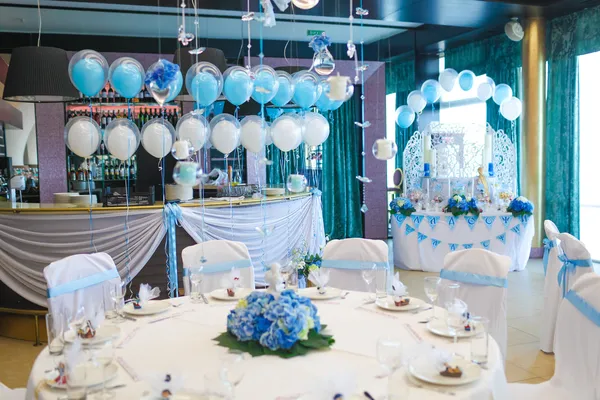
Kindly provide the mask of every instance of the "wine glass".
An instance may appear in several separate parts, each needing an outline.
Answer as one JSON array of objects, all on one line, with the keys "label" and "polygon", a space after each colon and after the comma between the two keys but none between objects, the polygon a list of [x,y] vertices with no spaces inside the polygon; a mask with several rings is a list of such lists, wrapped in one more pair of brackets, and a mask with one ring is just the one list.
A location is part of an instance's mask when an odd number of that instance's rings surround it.
[{"label": "wine glass", "polygon": [[429,300],[432,307],[432,317],[429,319],[436,319],[435,315],[435,311],[436,301],[438,297],[438,286],[441,282],[441,278],[436,276],[430,276],[424,278],[424,290],[426,295]]},{"label": "wine glass", "polygon": [[362,270],[362,278],[366,284],[367,288],[368,295],[366,299],[368,301],[373,301],[373,299],[371,296],[371,285],[375,279],[376,275],[376,265],[372,265],[374,266],[370,269],[366,269]]},{"label": "wine glass", "polygon": [[76,337],[80,328],[82,328],[86,321],[86,317],[85,310],[84,306],[81,306],[75,310],[67,318],[67,323],[70,331],[74,331],[74,336]]},{"label": "wine glass", "polygon": [[110,288],[110,295],[114,305],[115,321],[116,323],[120,323],[125,321],[122,315],[122,310],[124,298],[127,290],[127,286],[125,281],[123,281],[118,284],[113,284]]},{"label": "wine glass", "polygon": [[103,378],[102,389],[99,393],[94,396],[94,399],[99,400],[110,400],[116,397],[114,390],[107,389],[107,382],[111,377],[108,375],[109,367],[113,362],[115,354],[115,346],[116,344],[114,340],[108,340],[100,346],[93,349],[92,359],[94,367],[98,367],[102,369],[102,374]]},{"label": "wine glass", "polygon": [[453,341],[456,348],[458,335],[459,330],[464,329],[465,321],[465,316],[467,312],[467,305],[462,300],[455,298],[452,302],[446,303],[447,313],[447,322],[449,334],[453,336]]},{"label": "wine glass", "polygon": [[236,351],[231,351],[224,356],[220,376],[222,381],[229,387],[230,393],[230,398],[233,400],[235,397],[235,387],[243,380],[246,370],[248,357],[247,353]]},{"label": "wine glass", "polygon": [[378,339],[377,342],[376,354],[377,360],[387,374],[388,380],[388,394],[387,399],[391,399],[392,396],[391,391],[392,377],[395,371],[399,369],[402,365],[402,343],[397,337],[387,336]]}]

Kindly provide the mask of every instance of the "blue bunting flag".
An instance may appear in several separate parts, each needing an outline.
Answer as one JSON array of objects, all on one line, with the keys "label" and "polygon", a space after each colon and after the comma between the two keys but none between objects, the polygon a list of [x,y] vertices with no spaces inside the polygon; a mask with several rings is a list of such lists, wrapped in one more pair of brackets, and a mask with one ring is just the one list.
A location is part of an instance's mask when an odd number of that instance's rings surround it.
[{"label": "blue bunting flag", "polygon": [[504,233],[502,234],[497,236],[496,239],[497,239],[503,243],[505,244],[506,242],[506,233]]},{"label": "blue bunting flag", "polygon": [[420,243],[428,237],[428,236],[425,235],[419,232],[418,233],[418,242]]},{"label": "blue bunting flag", "polygon": [[473,243],[469,243],[471,244],[464,244],[462,245],[464,249],[469,249],[473,248]]},{"label": "blue bunting flag", "polygon": [[483,248],[487,250],[489,250],[490,244],[490,240],[486,240],[481,242],[480,242]]},{"label": "blue bunting flag", "polygon": [[446,216],[446,219],[448,224],[450,228],[450,230],[454,230],[454,229],[456,225],[457,217],[455,217],[451,215],[452,216]]},{"label": "blue bunting flag", "polygon": [[520,236],[521,230],[520,231],[521,226],[517,224],[518,225],[515,225],[512,229],[511,227],[511,231]]},{"label": "blue bunting flag", "polygon": [[525,228],[527,224],[530,217],[530,215],[524,214],[522,215],[520,215],[519,218],[523,227]]},{"label": "blue bunting flag", "polygon": [[424,217],[423,215],[411,215],[411,218],[416,228],[418,229],[420,224],[422,221]]},{"label": "blue bunting flag", "polygon": [[397,222],[399,228],[400,227],[401,227],[403,223],[406,218],[404,215],[400,214],[394,214],[394,216]]},{"label": "blue bunting flag", "polygon": [[512,221],[513,216],[511,215],[507,215],[509,216],[500,216],[500,218],[506,230],[509,226],[511,221]]},{"label": "blue bunting flag", "polygon": [[483,216],[482,218],[486,226],[490,231],[496,218],[496,216]]},{"label": "blue bunting flag", "polygon": [[451,252],[457,250],[457,249],[459,245],[454,243],[450,243],[448,244]]},{"label": "blue bunting flag", "polygon": [[473,230],[477,221],[478,217],[476,216],[466,216],[464,217],[470,229]]},{"label": "blue bunting flag", "polygon": [[433,250],[434,249],[438,248],[437,247],[441,242],[442,241],[432,238],[430,238]]},{"label": "blue bunting flag", "polygon": [[435,227],[439,221],[440,217],[438,216],[427,216],[427,219],[428,223],[432,230],[436,229],[435,228]]},{"label": "blue bunting flag", "polygon": [[411,233],[415,231],[415,229],[408,224],[406,224],[405,227],[405,235],[409,235]]}]

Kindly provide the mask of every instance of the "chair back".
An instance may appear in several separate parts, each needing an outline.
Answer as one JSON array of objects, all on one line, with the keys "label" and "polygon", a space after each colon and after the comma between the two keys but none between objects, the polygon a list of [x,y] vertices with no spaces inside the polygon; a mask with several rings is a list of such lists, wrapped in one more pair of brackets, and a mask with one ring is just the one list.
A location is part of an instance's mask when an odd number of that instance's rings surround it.
[{"label": "chair back", "polygon": [[[507,278],[511,263],[511,258],[482,249],[470,249],[452,252],[446,255],[444,261],[444,267],[439,274],[442,280],[459,282],[460,286],[457,297],[467,303],[469,312],[474,315],[488,318],[490,322],[489,333],[497,342],[504,357],[506,357],[507,337],[507,292],[508,282]],[[440,293],[440,299],[444,294]]]},{"label": "chair back", "polygon": [[113,259],[106,253],[94,253],[92,254],[79,254],[67,257],[49,264],[43,271],[47,284],[47,294],[49,311],[54,314],[62,313],[64,318],[70,318],[76,310],[83,306],[87,314],[102,307],[105,311],[113,308],[113,303],[110,293],[111,286],[120,285],[121,280]]},{"label": "chair back", "polygon": [[579,240],[573,236],[567,233],[561,233],[557,235],[561,252],[558,255],[560,267],[558,273],[557,280],[562,292],[562,296],[565,297],[566,293],[570,290],[571,286],[578,278],[587,273],[594,272],[593,263],[591,259],[591,255],[584,244]]},{"label": "chair back", "polygon": [[190,283],[189,276],[195,271],[201,271],[204,276],[202,281],[200,290],[204,293],[208,293],[214,290],[223,288],[221,282],[234,267],[240,271],[241,287],[255,289],[254,274],[254,270],[248,249],[244,243],[226,240],[212,240],[184,248],[182,253],[184,276],[183,280],[185,296],[190,294]]},{"label": "chair back", "polygon": [[391,281],[391,277],[393,270],[388,261],[388,245],[383,241],[358,238],[349,238],[351,239],[333,240],[327,243],[323,253],[321,268],[329,269],[330,273],[330,286],[346,290],[364,291],[368,290],[362,276],[362,271],[366,269],[370,269],[376,266],[387,270],[387,277],[388,286]]},{"label": "chair back", "polygon": [[559,250],[557,243],[558,241],[557,237],[560,233],[556,225],[550,220],[544,220],[544,228],[546,236],[546,239],[543,240],[544,247],[543,262],[544,272],[547,276],[548,265],[550,262],[554,264],[558,264],[559,262],[558,258]]},{"label": "chair back", "polygon": [[560,306],[557,321],[555,343],[555,373],[550,383],[564,388],[566,392],[572,393],[571,399],[598,399],[600,395],[600,340],[597,340],[600,336],[600,276],[596,274],[585,274],[575,281]]}]

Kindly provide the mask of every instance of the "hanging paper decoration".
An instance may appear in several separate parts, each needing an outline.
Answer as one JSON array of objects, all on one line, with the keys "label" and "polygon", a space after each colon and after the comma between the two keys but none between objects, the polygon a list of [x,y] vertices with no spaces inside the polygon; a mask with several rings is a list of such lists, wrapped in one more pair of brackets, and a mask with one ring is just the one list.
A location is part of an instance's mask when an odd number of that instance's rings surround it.
[{"label": "hanging paper decoration", "polygon": [[524,214],[522,215],[520,215],[519,218],[524,228],[527,225],[530,215]]},{"label": "hanging paper decoration", "polygon": [[394,216],[398,224],[398,227],[401,227],[403,223],[406,218],[407,217],[401,214],[394,214]]},{"label": "hanging paper decoration", "polygon": [[503,224],[505,229],[508,229],[509,226],[511,221],[512,221],[513,216],[511,215],[507,215],[509,216],[500,216],[500,218]]},{"label": "hanging paper decoration", "polygon": [[420,224],[422,221],[424,217],[423,215],[411,215],[412,222],[413,222],[417,229],[418,229]]},{"label": "hanging paper decoration", "polygon": [[517,224],[518,225],[515,225],[512,229],[511,227],[511,231],[520,236],[521,230],[520,232],[520,228],[521,226]]},{"label": "hanging paper decoration", "polygon": [[405,235],[409,235],[411,233],[415,231],[415,229],[409,225],[407,224],[405,227]]},{"label": "hanging paper decoration", "polygon": [[433,250],[434,249],[436,249],[441,242],[442,241],[432,238],[430,238]]},{"label": "hanging paper decoration", "polygon": [[497,239],[503,243],[504,245],[506,242],[506,234],[504,233],[502,234],[497,236],[496,239]]},{"label": "hanging paper decoration", "polygon": [[456,251],[459,245],[454,243],[449,243],[448,245],[451,252]]},{"label": "hanging paper decoration", "polygon": [[429,237],[419,232],[418,233],[418,237],[417,235],[418,241],[418,243],[420,243],[424,240],[428,238]]},{"label": "hanging paper decoration", "polygon": [[435,228],[435,227],[439,221],[440,217],[438,216],[427,216],[427,221],[432,230],[436,229]]},{"label": "hanging paper decoration", "polygon": [[470,229],[473,230],[477,221],[478,217],[476,216],[471,216],[468,215],[464,216],[465,220],[467,223]]},{"label": "hanging paper decoration", "polygon": [[491,230],[493,224],[496,218],[496,216],[483,216],[482,218],[487,228]]},{"label": "hanging paper decoration", "polygon": [[463,244],[462,247],[465,249],[469,249],[473,248],[473,244],[471,243],[467,244]]},{"label": "hanging paper decoration", "polygon": [[445,216],[446,220],[450,228],[450,230],[454,230],[454,229],[456,225],[457,217],[453,216]]},{"label": "hanging paper decoration", "polygon": [[331,45],[331,39],[324,33],[321,34],[321,35],[314,35],[309,44],[315,53],[313,57],[313,63],[311,69],[313,69],[320,75],[328,75],[332,73],[335,68],[335,63],[333,57],[327,47]]},{"label": "hanging paper decoration", "polygon": [[177,96],[183,85],[183,78],[178,65],[164,59],[160,59],[150,66],[145,75],[145,86],[157,103],[162,106],[162,105]]},{"label": "hanging paper decoration", "polygon": [[481,242],[480,242],[483,248],[487,250],[489,249],[490,245],[490,240],[486,240]]}]

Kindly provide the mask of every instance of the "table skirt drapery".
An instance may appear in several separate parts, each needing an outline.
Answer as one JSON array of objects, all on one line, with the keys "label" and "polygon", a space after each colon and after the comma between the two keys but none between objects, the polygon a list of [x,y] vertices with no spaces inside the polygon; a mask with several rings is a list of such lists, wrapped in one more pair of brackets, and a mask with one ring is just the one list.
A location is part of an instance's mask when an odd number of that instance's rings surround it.
[{"label": "table skirt drapery", "polygon": [[511,257],[511,271],[520,271],[524,269],[529,258],[534,230],[533,217],[513,217],[511,213],[491,212],[482,213],[478,218],[471,216],[452,217],[452,214],[437,212],[415,212],[410,216],[392,215],[390,221],[393,238],[393,255],[395,267],[410,270],[420,270],[434,272],[438,272],[442,269],[445,255],[452,251],[474,248],[482,248]]}]

